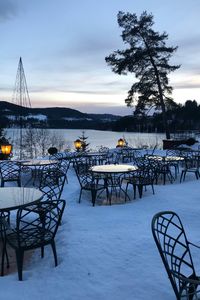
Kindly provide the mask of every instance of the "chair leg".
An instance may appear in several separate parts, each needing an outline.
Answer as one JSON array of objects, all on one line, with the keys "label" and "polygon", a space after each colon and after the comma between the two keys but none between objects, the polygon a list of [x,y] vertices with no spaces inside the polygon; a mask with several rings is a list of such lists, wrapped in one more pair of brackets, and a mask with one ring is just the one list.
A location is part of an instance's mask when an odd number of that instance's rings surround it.
[{"label": "chair leg", "polygon": [[78,200],[79,204],[81,201],[82,189],[81,187],[79,198],[79,202]]},{"label": "chair leg", "polygon": [[155,194],[154,187],[152,183],[151,187],[152,185],[152,190],[153,194]]},{"label": "chair leg", "polygon": [[22,277],[23,263],[24,251],[15,250],[17,251],[15,251],[16,255],[16,258],[18,271],[18,275],[19,281],[22,281]]},{"label": "chair leg", "polygon": [[52,240],[51,245],[54,257],[55,265],[56,267],[58,265],[57,258],[57,254],[56,249],[55,242],[56,241]]},{"label": "chair leg", "polygon": [[44,246],[41,246],[41,258],[44,258]]},{"label": "chair leg", "polygon": [[91,190],[92,198],[92,205],[95,206],[96,197],[97,191],[93,189]]},{"label": "chair leg", "polygon": [[134,193],[134,199],[136,199],[136,185],[134,183],[133,187]]},{"label": "chair leg", "polygon": [[6,241],[2,240],[3,242],[2,256],[1,263],[1,276],[4,276],[4,263],[5,257],[6,255],[7,264],[7,268],[9,268],[9,264],[8,255],[6,247]]},{"label": "chair leg", "polygon": [[128,182],[127,182],[125,190],[125,201],[126,203],[128,189]]},{"label": "chair leg", "polygon": [[138,187],[139,197],[142,198],[143,186],[144,185],[138,185]]},{"label": "chair leg", "polygon": [[180,184],[182,182],[182,178],[183,178],[184,171],[182,171],[181,173],[180,180]]}]

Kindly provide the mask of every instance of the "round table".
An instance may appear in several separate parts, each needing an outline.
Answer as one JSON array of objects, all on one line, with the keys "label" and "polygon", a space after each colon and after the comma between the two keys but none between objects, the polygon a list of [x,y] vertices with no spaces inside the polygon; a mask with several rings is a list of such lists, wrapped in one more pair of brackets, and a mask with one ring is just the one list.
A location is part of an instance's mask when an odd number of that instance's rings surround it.
[{"label": "round table", "polygon": [[[103,175],[103,178],[106,186],[108,190],[108,196],[110,204],[111,204],[111,200],[113,193],[115,193],[117,199],[118,195],[120,196],[120,191],[124,192],[125,198],[125,203],[128,196],[129,200],[130,199],[128,194],[127,193],[122,187],[122,180],[121,175],[124,174],[132,172],[138,170],[137,166],[121,164],[112,164],[108,165],[100,165],[91,167],[91,171],[94,175],[95,177],[95,174],[99,174]],[[119,189],[119,194],[117,191],[117,189]]]},{"label": "round table", "polygon": [[109,165],[100,165],[91,167],[91,171],[94,173],[106,173],[104,174],[111,173],[126,173],[134,171],[135,171],[139,168],[136,166],[120,164],[111,164]]},{"label": "round table", "polygon": [[4,188],[0,188],[0,211],[8,211],[20,208],[28,204],[32,204],[42,199],[43,195],[43,193],[39,190],[35,188],[14,187],[2,187]]}]

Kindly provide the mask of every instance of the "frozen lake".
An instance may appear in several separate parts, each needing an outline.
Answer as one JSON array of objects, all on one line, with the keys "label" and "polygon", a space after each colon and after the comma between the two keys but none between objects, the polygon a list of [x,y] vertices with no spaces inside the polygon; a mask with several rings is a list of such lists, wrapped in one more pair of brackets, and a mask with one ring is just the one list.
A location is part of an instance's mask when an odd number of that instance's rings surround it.
[{"label": "frozen lake", "polygon": [[[149,148],[153,148],[156,144],[158,148],[162,148],[162,140],[165,139],[165,134],[146,133],[124,132],[103,131],[95,130],[85,130],[85,136],[88,137],[87,142],[91,145],[88,147],[97,151],[100,146],[104,146],[110,148],[115,148],[117,144],[118,139],[125,138],[129,146],[136,147],[148,146]],[[58,137],[62,137],[65,142],[64,148],[71,147],[69,148],[74,149],[73,143],[76,139],[82,135],[83,130],[79,129],[46,129],[46,131],[51,133]],[[9,138],[12,143],[19,134],[19,129],[7,129],[6,131]]]}]

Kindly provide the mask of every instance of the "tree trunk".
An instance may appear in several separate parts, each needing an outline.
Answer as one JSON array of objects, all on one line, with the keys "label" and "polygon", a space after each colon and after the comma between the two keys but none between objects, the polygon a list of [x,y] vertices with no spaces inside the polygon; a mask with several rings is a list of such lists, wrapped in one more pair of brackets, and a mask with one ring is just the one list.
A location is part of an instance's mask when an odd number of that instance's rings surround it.
[{"label": "tree trunk", "polygon": [[145,44],[148,51],[149,57],[155,72],[156,79],[158,87],[160,101],[162,112],[163,121],[166,135],[166,139],[170,139],[170,132],[167,120],[166,113],[165,102],[164,104],[163,94],[160,81],[159,73],[157,69],[157,67],[151,54],[151,52],[149,48],[149,46],[145,39],[143,35],[141,34],[143,40]]},{"label": "tree trunk", "polygon": [[[170,133],[169,126],[167,120],[166,114],[166,110],[164,101],[161,87],[159,76],[157,76],[159,74],[156,74],[157,82],[158,86],[160,101],[162,112],[163,121],[165,130],[166,138],[166,139],[170,139]],[[156,71],[157,73],[157,68]]]},{"label": "tree trunk", "polygon": [[163,94],[160,81],[159,74],[159,73],[153,59],[150,54],[150,58],[155,71],[156,79],[158,87],[160,101],[162,112],[163,121],[166,135],[166,139],[170,139],[170,133],[169,126],[167,120],[166,113],[165,102],[164,104]]}]

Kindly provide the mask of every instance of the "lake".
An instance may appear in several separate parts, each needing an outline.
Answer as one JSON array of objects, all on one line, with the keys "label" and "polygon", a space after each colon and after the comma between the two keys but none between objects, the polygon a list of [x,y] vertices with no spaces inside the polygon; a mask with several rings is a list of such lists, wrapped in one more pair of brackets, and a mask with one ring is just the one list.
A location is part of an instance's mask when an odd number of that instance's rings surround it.
[{"label": "lake", "polygon": [[[162,140],[165,139],[165,134],[159,133],[158,134],[154,133],[146,133],[124,132],[103,131],[95,130],[85,130],[85,136],[89,138],[85,141],[90,144],[89,147],[93,150],[98,150],[102,146],[110,148],[115,148],[117,144],[118,139],[125,138],[129,146],[136,148],[144,146],[148,146],[148,148],[153,148],[156,144],[158,148],[162,149]],[[79,129],[46,129],[46,132],[51,134],[58,138],[64,139],[65,143],[63,149],[69,148],[74,149],[74,145],[73,142],[82,135],[83,130]],[[6,136],[10,138],[11,143],[15,144],[14,140],[19,134],[19,129],[6,129]],[[51,146],[56,146],[55,144]]]}]

